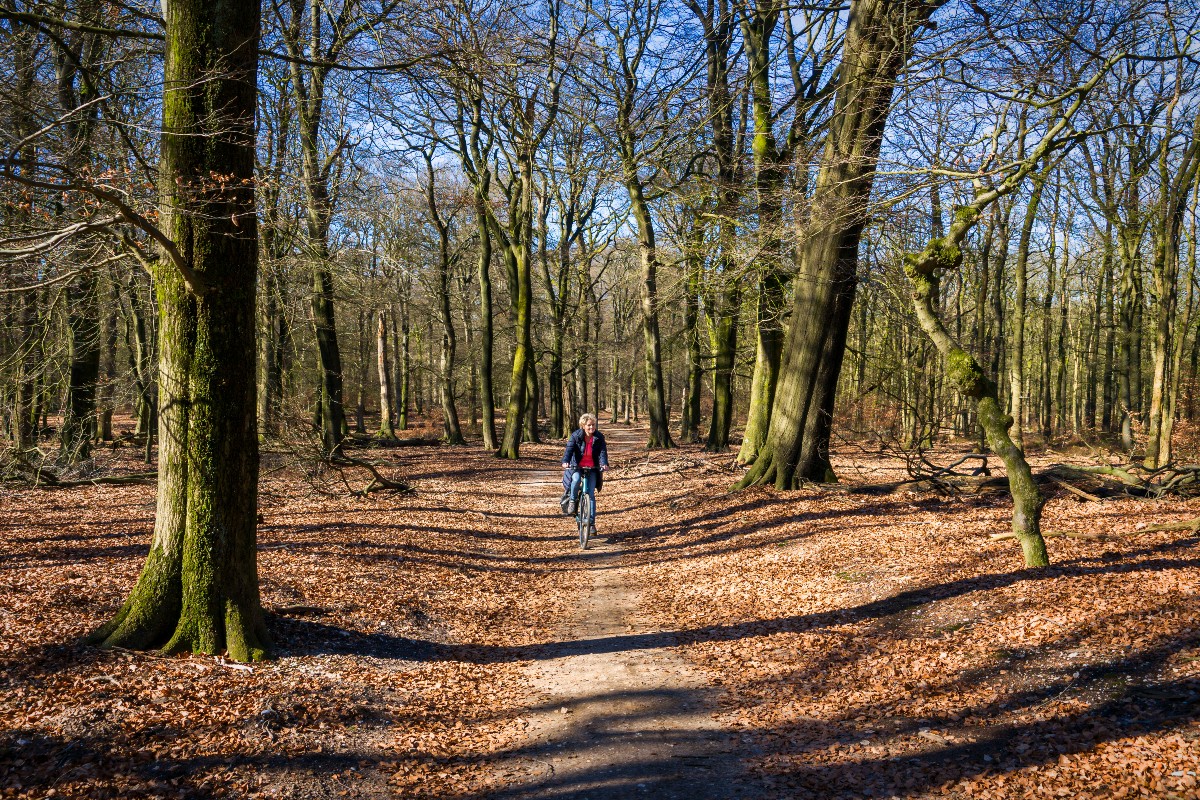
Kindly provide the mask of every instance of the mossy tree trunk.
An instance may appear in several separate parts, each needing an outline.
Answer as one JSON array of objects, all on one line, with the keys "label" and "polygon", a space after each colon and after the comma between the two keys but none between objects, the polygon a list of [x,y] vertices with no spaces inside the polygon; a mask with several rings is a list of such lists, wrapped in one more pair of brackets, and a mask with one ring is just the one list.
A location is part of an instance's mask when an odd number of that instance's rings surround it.
[{"label": "mossy tree trunk", "polygon": [[130,596],[114,617],[90,638],[103,646],[228,654],[239,661],[264,658],[269,639],[260,603],[256,561],[258,449],[255,414],[255,288],[257,273],[257,224],[253,189],[259,5],[228,0],[172,0],[167,6],[163,122],[160,171],[160,223],[176,252],[159,260],[156,275],[160,323],[160,452],[157,515],[150,553]]},{"label": "mossy tree trunk", "polygon": [[528,152],[522,159],[520,169],[521,196],[517,205],[522,222],[507,243],[506,256],[510,264],[515,291],[512,295],[512,308],[514,323],[515,345],[504,433],[497,455],[502,458],[518,459],[522,437],[529,396],[529,371],[533,368],[532,313],[532,279],[531,275],[532,203],[532,153]]},{"label": "mossy tree trunk", "polygon": [[1062,158],[1051,159],[1052,155],[1079,138],[1069,125],[1087,96],[1111,66],[1110,61],[1090,79],[1072,90],[1073,100],[1048,128],[1026,158],[1017,162],[1005,178],[986,190],[978,189],[971,204],[958,208],[946,235],[930,241],[922,251],[904,256],[904,271],[913,288],[914,309],[921,327],[946,361],[948,376],[963,395],[975,402],[979,420],[991,448],[1004,462],[1014,506],[1011,529],[1021,545],[1026,565],[1030,567],[1046,566],[1049,562],[1039,523],[1043,499],[1022,450],[1008,433],[1015,420],[1004,412],[998,398],[996,382],[948,331],[938,315],[938,299],[941,275],[960,267],[962,260],[962,244],[984,210],[1004,196],[1015,192],[1040,164],[1045,165],[1036,179],[1040,183]]},{"label": "mossy tree trunk", "polygon": [[937,313],[940,273],[955,268],[961,263],[962,255],[958,246],[977,217],[977,212],[960,216],[945,239],[935,239],[920,253],[906,257],[905,271],[914,287],[914,307],[921,326],[946,361],[948,375],[962,394],[975,402],[979,421],[985,432],[990,448],[1004,461],[1014,506],[1011,528],[1021,545],[1026,565],[1030,567],[1048,566],[1049,559],[1040,529],[1040,515],[1044,501],[1022,451],[1008,434],[1014,419],[1004,413],[998,399],[996,382],[987,376],[976,359],[965,351],[946,329]]},{"label": "mossy tree trunk", "polygon": [[786,176],[782,154],[775,138],[770,68],[771,59],[770,46],[782,7],[772,0],[756,2],[743,23],[750,76],[754,125],[753,153],[760,233],[759,289],[757,307],[757,342],[747,422],[737,460],[741,464],[753,463],[766,440],[770,422],[770,412],[777,386],[784,333],[783,322],[787,277],[783,269],[782,226],[782,190]]},{"label": "mossy tree trunk", "polygon": [[[883,0],[861,0],[851,4],[834,99],[832,119],[814,189],[811,214],[803,226],[792,320],[785,339],[780,371],[767,438],[757,458],[738,486],[769,483],[786,490],[797,487],[819,465],[801,462],[802,452],[818,453],[824,448],[804,443],[810,415],[817,415],[812,430],[823,428],[820,414],[832,422],[832,394],[822,389],[836,382],[842,361],[837,342],[844,349],[845,331],[834,331],[835,326],[848,327],[857,274],[858,249],[882,137],[897,77],[909,58],[913,35],[941,3],[908,4]],[[847,311],[831,317],[840,302]]]},{"label": "mossy tree trunk", "polygon": [[495,400],[492,363],[494,347],[493,306],[491,274],[492,240],[486,214],[480,208],[485,202],[487,188],[486,183],[475,197],[475,202],[479,239],[479,249],[477,265],[480,297],[480,336],[479,359],[480,422],[484,448],[495,451],[498,445],[495,423]]}]

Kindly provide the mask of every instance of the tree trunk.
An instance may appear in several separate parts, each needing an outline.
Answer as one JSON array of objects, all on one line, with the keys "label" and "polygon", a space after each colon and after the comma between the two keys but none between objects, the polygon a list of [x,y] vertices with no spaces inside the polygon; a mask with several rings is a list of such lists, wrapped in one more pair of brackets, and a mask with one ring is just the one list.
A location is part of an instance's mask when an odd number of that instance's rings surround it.
[{"label": "tree trunk", "polygon": [[[529,371],[533,368],[532,355],[532,287],[529,240],[523,236],[523,241],[515,242],[510,249],[515,264],[517,294],[514,299],[515,345],[509,397],[506,413],[504,436],[497,454],[500,458],[518,459],[528,401]],[[532,189],[532,165],[522,162],[522,175],[527,179],[527,188]],[[532,220],[531,211],[525,218]],[[526,192],[526,203],[529,196]]]},{"label": "tree trunk", "polygon": [[369,314],[360,308],[358,316],[357,364],[358,368],[356,392],[355,417],[355,433],[362,435],[366,433],[365,418],[366,387],[369,368],[369,360],[368,329],[370,325]]},{"label": "tree trunk", "polygon": [[73,464],[90,457],[92,444],[96,433],[96,401],[100,368],[100,325],[97,281],[94,272],[87,271],[69,285],[67,292],[69,345],[70,351],[67,403],[60,436],[60,463]]},{"label": "tree trunk", "polygon": [[[257,4],[214,4],[196,0],[171,0],[166,9],[165,85],[160,173],[161,225],[196,278],[188,283],[165,253],[155,270],[160,312],[161,439],[157,517],[150,553],[136,585],[117,615],[91,636],[93,641],[109,646],[227,654],[238,661],[263,659],[268,634],[260,604],[256,562],[258,451],[255,418],[255,284],[257,273],[257,227],[254,192],[254,129],[260,8]],[[228,177],[228,184],[212,181],[212,176]]]},{"label": "tree trunk", "polygon": [[[1047,271],[1047,283],[1042,305],[1042,385],[1040,417],[1041,436],[1044,446],[1049,446],[1053,431],[1054,396],[1053,385],[1054,366],[1052,353],[1054,344],[1053,303],[1058,278],[1056,259],[1056,248],[1052,243],[1046,259]],[[1056,220],[1052,217],[1051,224],[1053,228]],[[1064,241],[1064,250],[1068,243]]]},{"label": "tree trunk", "polygon": [[20,325],[19,351],[21,368],[16,390],[13,431],[15,447],[19,452],[37,445],[37,420],[35,414],[36,378],[39,368],[37,361],[37,343],[39,339],[36,333],[37,315],[37,293],[31,291],[22,293],[18,318]]},{"label": "tree trunk", "polygon": [[399,362],[397,410],[398,418],[398,426],[400,430],[408,430],[408,411],[410,404],[411,345],[410,336],[409,308],[406,296],[402,301],[402,307],[399,340]]},{"label": "tree trunk", "polygon": [[686,256],[687,270],[683,321],[687,372],[681,418],[680,441],[686,443],[695,443],[699,441],[699,432],[703,375],[699,325],[699,308],[700,276],[702,257],[699,252],[699,242],[694,242]]},{"label": "tree trunk", "polygon": [[725,278],[729,281],[717,305],[712,336],[714,349],[713,386],[713,408],[709,430],[704,449],[708,452],[720,453],[728,449],[730,432],[734,410],[733,393],[733,382],[737,348],[737,337],[741,303],[740,279]]},{"label": "tree trunk", "polygon": [[[810,414],[832,415],[832,406],[819,407],[830,399],[820,388],[835,382],[841,364],[826,364],[824,379],[821,372],[830,337],[844,343],[845,331],[833,332],[829,314],[841,301],[852,300],[857,278],[858,250],[883,132],[897,77],[908,60],[912,33],[939,4],[895,4],[878,0],[862,0],[851,5],[834,101],[832,121],[814,190],[812,214],[800,238],[801,250],[793,309],[781,359],[781,370],[767,440],[754,464],[738,486],[771,483],[782,489],[795,488],[814,465],[799,463],[805,431]],[[807,448],[808,453],[828,452],[828,442]],[[836,323],[848,326],[849,313]]]},{"label": "tree trunk", "polygon": [[393,421],[393,398],[391,368],[387,350],[388,332],[387,313],[381,309],[378,313],[376,341],[377,371],[379,381],[381,422],[379,434],[382,439],[396,439]]},{"label": "tree trunk", "polygon": [[543,385],[538,376],[536,366],[536,362],[531,356],[530,367],[526,374],[527,386],[527,399],[522,432],[522,442],[529,443],[541,443],[538,427],[539,410],[543,404],[544,396]]},{"label": "tree trunk", "polygon": [[481,411],[481,429],[484,449],[495,451],[498,446],[495,422],[495,395],[493,385],[493,370],[492,366],[494,345],[492,286],[490,269],[492,250],[492,240],[486,214],[480,205],[486,201],[477,194],[475,202],[479,241],[479,254],[477,267],[480,295],[480,333],[479,368]]},{"label": "tree trunk", "polygon": [[1121,273],[1119,290],[1120,306],[1119,312],[1120,330],[1120,366],[1117,391],[1121,423],[1120,429],[1122,445],[1127,454],[1132,454],[1134,443],[1132,426],[1134,413],[1137,407],[1140,366],[1140,346],[1136,343],[1138,320],[1137,308],[1140,303],[1140,286],[1138,242],[1132,233],[1123,229],[1118,235],[1120,247]]},{"label": "tree trunk", "polygon": [[659,327],[657,282],[658,256],[651,214],[636,172],[626,168],[626,184],[630,195],[638,230],[639,251],[641,264],[640,296],[644,345],[644,368],[647,388],[650,422],[648,449],[670,448],[674,446],[669,430],[663,384],[661,343]]},{"label": "tree trunk", "polygon": [[343,430],[346,425],[343,398],[343,373],[337,336],[334,309],[334,290],[332,273],[322,265],[315,269],[313,275],[313,292],[311,300],[321,376],[318,401],[320,410],[321,430],[324,451],[328,456],[340,452]]},{"label": "tree trunk", "polygon": [[108,300],[103,320],[101,339],[103,343],[100,368],[103,380],[100,386],[100,399],[98,411],[98,436],[101,441],[113,441],[113,419],[117,377],[117,331],[119,303],[119,290],[114,278],[109,277]]},{"label": "tree trunk", "polygon": [[[946,362],[948,375],[963,395],[975,400],[979,418],[992,449],[1004,461],[1014,505],[1012,529],[1021,545],[1026,565],[1030,567],[1048,566],[1049,560],[1039,526],[1043,499],[1022,451],[1007,433],[1014,420],[1004,414],[997,398],[995,381],[987,377],[979,363],[954,340],[939,319],[936,309],[939,286],[939,271],[957,269],[961,261],[961,252],[956,245],[948,245],[936,238],[921,253],[907,256],[905,270],[914,287],[914,307],[920,324]],[[955,222],[954,228],[962,227],[954,241],[961,241],[974,217]]]},{"label": "tree trunk", "polygon": [[1014,421],[1011,436],[1018,448],[1024,448],[1023,436],[1025,412],[1025,329],[1027,318],[1027,276],[1030,245],[1033,229],[1048,173],[1048,169],[1034,179],[1031,193],[1028,199],[1019,241],[1015,267],[1015,298],[1011,313],[1012,323],[1012,338],[1009,362],[1010,376],[1009,411]]},{"label": "tree trunk", "polygon": [[770,69],[770,42],[779,17],[779,5],[758,3],[750,17],[743,23],[752,90],[754,129],[753,148],[760,238],[759,293],[757,311],[758,334],[747,422],[737,460],[740,464],[753,464],[766,440],[778,378],[784,335],[785,293],[788,279],[783,267],[783,224],[782,190],[787,176],[774,135],[774,124]]}]

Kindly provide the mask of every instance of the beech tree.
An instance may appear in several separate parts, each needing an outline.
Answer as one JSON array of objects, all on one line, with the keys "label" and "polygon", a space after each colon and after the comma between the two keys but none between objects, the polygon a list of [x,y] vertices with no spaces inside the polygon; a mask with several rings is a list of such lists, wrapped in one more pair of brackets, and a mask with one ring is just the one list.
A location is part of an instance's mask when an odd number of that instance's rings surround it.
[{"label": "beech tree", "polygon": [[269,640],[259,597],[256,545],[258,446],[255,413],[254,341],[258,243],[254,191],[255,120],[260,16],[257,4],[172,0],[167,4],[160,176],[160,232],[153,267],[159,295],[160,337],[160,437],[158,502],[151,551],[134,588],[116,615],[91,636],[92,641],[108,646],[216,653],[226,651],[237,661],[258,660],[266,656]]},{"label": "beech tree", "polygon": [[897,79],[911,52],[913,38],[941,3],[913,3],[884,0],[856,0],[850,7],[830,125],[813,192],[811,217],[803,224],[791,324],[784,343],[779,382],[772,407],[770,432],[755,462],[738,486],[770,483],[780,488],[794,488],[804,480],[827,481],[831,476],[828,449],[834,401],[856,287],[860,238],[885,126]]}]

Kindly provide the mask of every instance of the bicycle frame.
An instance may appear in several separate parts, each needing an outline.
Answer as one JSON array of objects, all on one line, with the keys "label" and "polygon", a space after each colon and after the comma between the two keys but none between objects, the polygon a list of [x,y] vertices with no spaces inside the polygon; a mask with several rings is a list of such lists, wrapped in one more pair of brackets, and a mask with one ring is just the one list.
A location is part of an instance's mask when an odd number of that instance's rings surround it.
[{"label": "bicycle frame", "polygon": [[[581,548],[587,549],[590,527],[594,518],[594,487],[597,481],[598,470],[594,468],[577,468],[580,475],[577,493],[574,498],[576,503],[576,523],[578,527]],[[591,487],[592,492],[588,493]]]}]

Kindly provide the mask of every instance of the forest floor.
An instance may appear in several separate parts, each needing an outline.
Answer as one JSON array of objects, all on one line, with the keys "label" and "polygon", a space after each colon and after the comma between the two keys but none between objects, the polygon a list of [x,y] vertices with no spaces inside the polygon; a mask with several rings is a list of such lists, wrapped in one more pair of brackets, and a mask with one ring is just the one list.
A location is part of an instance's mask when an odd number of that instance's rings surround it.
[{"label": "forest floor", "polygon": [[[417,491],[352,496],[370,477],[356,472],[307,474],[279,453],[264,456],[258,565],[278,658],[258,665],[90,648],[77,641],[118,609],[146,554],[155,509],[152,485],[0,490],[0,797],[367,797],[512,798],[725,797],[832,798],[1200,797],[1200,536],[1190,531],[1147,531],[1152,525],[1200,517],[1200,501],[1084,500],[1063,491],[1048,499],[1045,528],[1099,535],[1098,539],[1050,538],[1051,568],[1025,570],[1016,543],[988,536],[1007,530],[1011,506],[1004,495],[860,494],[829,486],[784,494],[765,488],[730,494],[733,455],[710,456],[693,447],[648,454],[637,446],[641,432],[607,425],[615,464],[599,500],[600,543],[585,553],[557,506],[560,445],[525,446],[518,463],[496,461],[476,448],[408,447],[371,450]],[[834,462],[847,486],[899,480],[903,467],[893,459],[847,449]],[[128,447],[103,456],[116,468],[138,472],[136,452]]]}]

